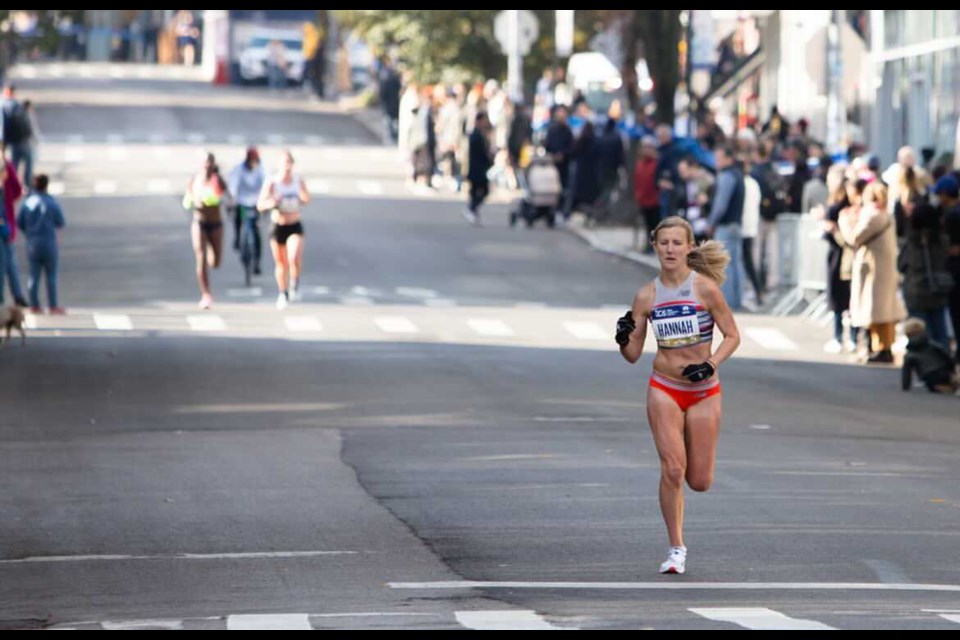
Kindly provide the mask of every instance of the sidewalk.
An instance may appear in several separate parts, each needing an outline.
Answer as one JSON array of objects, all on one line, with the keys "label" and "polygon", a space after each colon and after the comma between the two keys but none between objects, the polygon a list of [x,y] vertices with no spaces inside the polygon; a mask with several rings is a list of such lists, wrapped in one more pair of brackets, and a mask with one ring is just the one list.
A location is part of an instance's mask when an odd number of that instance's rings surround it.
[{"label": "sidewalk", "polygon": [[637,238],[635,230],[631,227],[603,227],[587,228],[582,217],[575,215],[565,229],[591,246],[595,250],[611,255],[657,270],[659,269],[659,262],[655,255],[646,255],[641,251],[645,243],[643,238],[645,231],[641,229],[639,235],[639,247],[634,243]]}]

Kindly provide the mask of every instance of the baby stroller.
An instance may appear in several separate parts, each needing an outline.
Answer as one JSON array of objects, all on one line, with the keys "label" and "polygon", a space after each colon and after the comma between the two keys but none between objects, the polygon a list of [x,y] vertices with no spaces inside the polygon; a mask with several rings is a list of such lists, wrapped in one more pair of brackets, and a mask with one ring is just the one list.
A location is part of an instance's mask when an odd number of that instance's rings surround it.
[{"label": "baby stroller", "polygon": [[512,228],[522,219],[526,224],[528,228],[532,228],[537,221],[543,218],[550,229],[555,227],[555,215],[562,189],[559,173],[549,156],[541,154],[533,162],[527,171],[518,171],[516,176],[523,195],[521,199],[516,205],[510,216],[510,221]]}]

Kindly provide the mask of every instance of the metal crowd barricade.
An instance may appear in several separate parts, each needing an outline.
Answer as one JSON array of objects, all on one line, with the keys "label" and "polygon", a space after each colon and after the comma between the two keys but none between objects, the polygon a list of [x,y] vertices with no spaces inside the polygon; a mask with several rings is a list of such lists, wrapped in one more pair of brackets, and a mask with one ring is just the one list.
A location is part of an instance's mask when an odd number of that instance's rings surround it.
[{"label": "metal crowd barricade", "polygon": [[778,217],[779,281],[782,286],[789,287],[789,293],[774,307],[773,314],[779,316],[791,315],[800,305],[807,305],[802,315],[812,320],[819,320],[828,310],[828,301],[827,297],[828,277],[827,261],[828,245],[823,239],[822,223],[810,215],[792,214],[783,214]]}]

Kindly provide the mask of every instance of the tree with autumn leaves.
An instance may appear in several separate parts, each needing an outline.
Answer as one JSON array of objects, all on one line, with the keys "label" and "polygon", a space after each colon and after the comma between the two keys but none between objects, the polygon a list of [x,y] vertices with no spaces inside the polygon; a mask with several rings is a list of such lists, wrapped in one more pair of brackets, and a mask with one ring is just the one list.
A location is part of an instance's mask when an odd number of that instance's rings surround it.
[{"label": "tree with autumn leaves", "polygon": [[[334,10],[333,14],[344,26],[361,34],[377,52],[384,52],[396,46],[406,64],[418,77],[427,82],[454,81],[476,78],[504,77],[506,70],[506,60],[494,35],[494,19],[499,10]],[[622,72],[631,105],[637,111],[640,104],[635,67],[638,60],[645,59],[653,79],[658,120],[673,121],[674,96],[679,77],[679,44],[681,37],[680,10],[585,10],[576,12],[576,51],[586,51],[594,35],[614,25],[620,33],[624,56]],[[533,10],[540,22],[540,39],[525,60],[525,79],[537,79],[542,70],[554,64],[555,10]]]}]

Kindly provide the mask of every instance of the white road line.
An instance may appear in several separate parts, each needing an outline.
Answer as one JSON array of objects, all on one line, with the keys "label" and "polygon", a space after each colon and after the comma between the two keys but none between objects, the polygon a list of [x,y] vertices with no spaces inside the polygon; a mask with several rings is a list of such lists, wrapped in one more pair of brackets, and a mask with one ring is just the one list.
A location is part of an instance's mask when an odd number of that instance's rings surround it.
[{"label": "white road line", "polygon": [[432,290],[412,287],[397,287],[394,292],[400,296],[426,300],[427,299],[438,299],[438,293]]},{"label": "white road line", "polygon": [[239,146],[244,146],[247,144],[247,140],[246,136],[239,134],[233,134],[228,136],[227,140],[230,145]]},{"label": "white road line", "polygon": [[125,136],[121,134],[107,134],[107,143],[115,145],[121,145],[125,143]]},{"label": "white road line", "polygon": [[149,138],[150,144],[164,144],[166,141],[166,137],[161,134],[152,134]]},{"label": "white road line", "polygon": [[147,182],[147,191],[150,193],[171,193],[173,190],[172,182],[168,179],[152,179]]},{"label": "white road line", "polygon": [[604,330],[601,326],[596,323],[590,322],[565,322],[564,326],[567,331],[575,337],[581,340],[594,341],[602,341],[609,340],[610,336],[609,332]]},{"label": "white road line", "polygon": [[187,134],[186,138],[189,143],[195,145],[200,145],[206,143],[206,136],[203,134],[195,132]]},{"label": "white road line", "polygon": [[36,316],[29,314],[24,318],[24,324],[25,328],[32,331],[38,329],[38,324]]},{"label": "white road line", "polygon": [[419,329],[411,321],[406,318],[400,317],[382,317],[374,319],[375,324],[384,332],[390,334],[415,334],[419,333]]},{"label": "white road line", "polygon": [[312,292],[316,295],[325,296],[330,294],[332,290],[328,287],[322,286],[312,287]]},{"label": "white road line", "polygon": [[953,623],[960,624],[960,611],[953,611],[931,610],[923,610],[924,613],[930,613],[937,614],[941,618],[948,621]]},{"label": "white road line", "polygon": [[164,147],[154,147],[153,154],[156,159],[167,159],[171,157],[172,153],[171,149]]},{"label": "white road line", "polygon": [[511,337],[515,335],[514,331],[504,322],[497,320],[475,319],[468,320],[467,324],[473,331],[482,336],[489,337]]},{"label": "white road line", "polygon": [[196,315],[187,317],[187,321],[192,331],[199,332],[218,332],[226,330],[226,326],[222,318],[216,315]]},{"label": "white road line", "polygon": [[98,330],[105,331],[133,331],[133,326],[131,318],[126,315],[118,315],[94,314],[94,322]]},{"label": "white road line", "polygon": [[332,191],[330,183],[326,180],[316,179],[307,179],[307,187],[309,192],[314,195],[328,195]]},{"label": "white road line", "polygon": [[64,150],[64,161],[67,163],[81,163],[85,158],[85,154],[82,149],[72,148],[68,148]]},{"label": "white road line", "polygon": [[290,331],[296,333],[318,333],[323,331],[321,322],[317,318],[310,316],[289,316],[285,318],[286,328]]},{"label": "white road line", "polygon": [[111,69],[109,74],[111,78],[116,79],[122,79],[127,78],[128,75],[126,71],[127,70],[114,68],[115,69]]},{"label": "white road line", "polygon": [[121,161],[125,160],[128,156],[127,150],[122,147],[112,147],[108,152],[108,156],[111,161]]},{"label": "white road line", "polygon": [[247,560],[280,559],[300,559],[359,555],[354,551],[309,551],[305,552],[266,552],[223,554],[179,554],[148,556],[116,555],[86,556],[55,556],[5,560],[0,560],[0,566],[15,565],[44,564],[91,563],[114,562],[169,560],[194,561]]},{"label": "white road line", "polygon": [[267,141],[269,145],[276,146],[283,146],[286,142],[286,136],[273,134],[267,136]]},{"label": "white road line", "polygon": [[292,615],[236,615],[227,617],[227,630],[254,631],[312,630],[308,616],[304,614],[296,614]]},{"label": "white road line", "polygon": [[370,289],[362,286],[353,286],[351,289],[351,295],[362,297],[372,297],[373,295]]},{"label": "white road line", "polygon": [[383,187],[379,182],[363,180],[357,182],[356,186],[358,191],[363,195],[368,196],[379,196],[383,194]]},{"label": "white road line", "polygon": [[779,330],[770,328],[763,328],[753,327],[745,329],[745,333],[750,339],[759,344],[763,348],[774,351],[799,351],[799,347]]},{"label": "white road line", "polygon": [[474,589],[509,590],[586,590],[609,591],[808,591],[862,591],[960,593],[960,585],[911,584],[861,583],[703,583],[691,582],[687,583],[673,582],[623,583],[562,582],[480,582],[461,581],[455,582],[401,583],[389,583],[390,588],[400,590],[432,590],[436,591]]},{"label": "white road line", "polygon": [[70,144],[79,145],[83,145],[85,142],[85,136],[81,134],[72,134],[67,136],[67,142]]},{"label": "white road line", "polygon": [[80,67],[79,73],[82,78],[93,78],[94,76],[93,70],[87,67]]},{"label": "white road line", "polygon": [[63,78],[65,74],[63,68],[58,66],[51,66],[48,70],[52,78]]},{"label": "white road line", "polygon": [[108,180],[97,180],[94,185],[94,193],[98,195],[109,195],[117,193],[119,186],[117,182]]},{"label": "white road line", "polygon": [[28,79],[36,79],[38,76],[38,72],[36,68],[30,67],[22,67],[20,70],[20,74],[23,78]]},{"label": "white road line", "polygon": [[306,140],[307,145],[312,146],[321,146],[325,144],[325,138],[321,136],[307,136],[305,140]]},{"label": "white road line", "polygon": [[374,306],[375,302],[371,299],[367,297],[355,296],[345,296],[340,298],[341,305],[350,306]]},{"label": "white road line", "polygon": [[832,627],[812,620],[803,620],[791,618],[781,613],[765,608],[697,608],[688,610],[694,614],[713,621],[731,623],[752,630],[802,630],[809,631],[836,630]]},{"label": "white road line", "polygon": [[428,299],[424,300],[424,305],[431,307],[444,308],[455,307],[459,305],[455,300],[435,298],[437,299]]},{"label": "white road line", "polygon": [[66,185],[62,182],[50,182],[48,189],[49,194],[55,196],[63,196],[66,192]]},{"label": "white road line", "polygon": [[103,630],[110,631],[141,630],[163,630],[172,631],[184,629],[184,620],[143,620],[141,621],[107,621],[99,623]]},{"label": "white road line", "polygon": [[456,620],[460,625],[469,630],[509,631],[513,630],[522,631],[562,630],[550,624],[540,616],[531,611],[473,611],[471,612],[455,612]]}]

